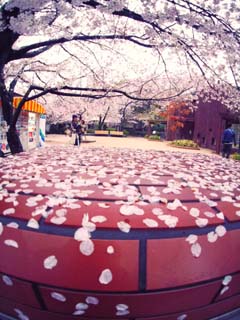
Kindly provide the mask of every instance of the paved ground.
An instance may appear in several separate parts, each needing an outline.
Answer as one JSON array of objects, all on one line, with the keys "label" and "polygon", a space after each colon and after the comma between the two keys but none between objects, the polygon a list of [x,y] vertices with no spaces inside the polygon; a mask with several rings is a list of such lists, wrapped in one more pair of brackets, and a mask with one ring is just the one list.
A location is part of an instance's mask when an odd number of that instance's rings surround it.
[{"label": "paved ground", "polygon": [[[114,148],[114,147],[119,148],[141,149],[146,150],[152,150],[177,151],[181,151],[193,153],[199,153],[212,154],[215,153],[211,150],[202,148],[199,150],[193,150],[178,148],[173,147],[169,145],[169,142],[155,141],[150,141],[144,138],[138,137],[112,137],[92,136],[88,136],[83,138],[83,142],[81,148],[95,147]],[[46,139],[46,145],[67,144],[73,144],[74,137],[73,139],[65,135],[49,134]]]}]

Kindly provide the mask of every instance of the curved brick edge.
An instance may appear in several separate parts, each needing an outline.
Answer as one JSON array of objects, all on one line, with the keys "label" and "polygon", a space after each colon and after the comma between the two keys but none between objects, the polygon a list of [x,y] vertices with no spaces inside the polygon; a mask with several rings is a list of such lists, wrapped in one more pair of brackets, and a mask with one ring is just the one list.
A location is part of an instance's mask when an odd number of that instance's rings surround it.
[{"label": "curved brick edge", "polygon": [[[67,319],[77,318],[71,315],[75,312],[82,313],[82,319],[104,319],[181,319],[207,319],[211,316],[226,312],[239,306],[239,245],[239,219],[230,203],[222,201],[222,195],[216,194],[211,201],[218,201],[219,209],[208,213],[213,217],[207,226],[193,227],[190,215],[184,223],[173,230],[163,225],[156,229],[141,226],[142,221],[128,217],[120,218],[132,225],[132,231],[126,234],[116,228],[116,219],[109,226],[101,227],[91,233],[91,240],[95,247],[94,253],[88,257],[81,254],[79,250],[80,243],[73,237],[83,218],[82,214],[78,225],[71,225],[55,226],[43,217],[38,221],[39,229],[31,231],[27,224],[29,220],[4,216],[0,218],[4,226],[1,236],[0,250],[1,254],[0,266],[3,282],[1,291],[6,299],[6,306],[12,304],[8,301],[19,301],[11,311],[20,318],[39,320],[43,317],[52,320],[57,317]],[[137,182],[137,175],[130,189],[143,198],[148,205],[148,196],[153,190],[149,184],[145,185]],[[179,195],[184,206],[193,201],[198,202],[190,190],[183,187]],[[92,198],[81,196],[81,201],[101,201],[100,192],[105,185],[101,180],[97,187],[91,187],[97,196]],[[111,270],[113,278],[107,285],[99,283],[100,272],[107,269]],[[116,210],[111,207],[111,199],[105,197],[104,201],[110,213],[107,218],[116,217]],[[43,267],[45,259],[54,255],[53,264],[50,269]],[[209,241],[209,234],[216,233],[219,226],[221,227],[217,241]],[[198,242],[188,243],[185,238],[192,233],[198,238]],[[169,185],[165,182],[157,184],[154,190],[160,192]],[[5,227],[10,221],[19,223],[19,229]],[[106,254],[109,244],[114,248],[114,255]],[[10,195],[14,193],[13,184],[6,185]],[[215,217],[222,209],[224,213],[224,220]],[[186,216],[179,207],[178,213],[180,218]],[[94,214],[99,213],[100,208],[93,207]],[[66,174],[71,176],[73,171],[68,170]],[[172,179],[174,175],[168,175],[166,179]],[[9,243],[9,239],[15,241],[14,245]],[[88,301],[94,299],[97,304]],[[45,195],[50,190],[44,189]],[[229,257],[227,265],[225,257]],[[172,202],[174,197],[167,200]],[[159,201],[158,208],[162,207]]]},{"label": "curved brick edge", "polygon": [[[0,298],[0,304],[2,309],[2,313],[6,315],[15,319],[29,319],[40,320],[44,319],[49,320],[73,320],[77,318],[82,319],[94,319],[105,320],[109,319],[114,320],[120,319],[125,320],[131,319],[132,320],[174,320],[179,319],[202,320],[216,320],[215,317],[219,320],[231,319],[232,314],[239,314],[240,301],[240,297],[239,295],[220,302],[216,303],[211,306],[200,308],[194,310],[190,310],[185,313],[174,313],[168,314],[161,316],[138,318],[131,317],[131,318],[122,317],[112,318],[105,318],[97,317],[91,318],[83,316],[73,316],[65,315],[58,313],[53,313],[46,311],[40,310],[23,305],[10,301],[6,299]],[[230,317],[228,319],[228,311]]]}]

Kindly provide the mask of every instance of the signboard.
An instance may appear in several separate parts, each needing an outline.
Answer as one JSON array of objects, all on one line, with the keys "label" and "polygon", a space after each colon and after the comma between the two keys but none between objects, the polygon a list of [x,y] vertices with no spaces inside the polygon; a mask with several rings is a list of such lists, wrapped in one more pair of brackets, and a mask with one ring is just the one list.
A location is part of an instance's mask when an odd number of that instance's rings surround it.
[{"label": "signboard", "polygon": [[7,125],[6,121],[3,120],[3,116],[1,112],[0,115],[0,149],[4,154],[10,152],[10,149],[7,140]]},{"label": "signboard", "polygon": [[43,146],[45,142],[45,138],[46,124],[46,115],[42,115],[40,116],[39,125],[39,146]]},{"label": "signboard", "polygon": [[28,115],[28,148],[31,149],[36,147],[36,113],[29,112]]}]

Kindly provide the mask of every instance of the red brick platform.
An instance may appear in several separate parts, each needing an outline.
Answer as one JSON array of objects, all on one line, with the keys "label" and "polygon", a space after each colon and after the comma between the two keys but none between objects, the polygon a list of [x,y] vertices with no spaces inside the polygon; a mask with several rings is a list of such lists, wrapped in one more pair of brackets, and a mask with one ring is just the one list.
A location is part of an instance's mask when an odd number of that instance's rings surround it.
[{"label": "red brick platform", "polygon": [[95,148],[86,150],[70,147],[51,147],[0,160],[0,312],[21,320],[123,319],[136,320],[206,320],[240,307],[240,165],[232,161],[209,155],[132,150],[115,150]]}]

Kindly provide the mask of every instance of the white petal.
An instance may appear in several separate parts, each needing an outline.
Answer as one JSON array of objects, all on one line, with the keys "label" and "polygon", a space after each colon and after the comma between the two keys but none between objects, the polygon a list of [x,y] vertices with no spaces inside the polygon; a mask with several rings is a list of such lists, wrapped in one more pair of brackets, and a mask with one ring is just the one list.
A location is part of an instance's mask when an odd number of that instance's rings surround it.
[{"label": "white petal", "polygon": [[198,238],[198,236],[193,234],[190,234],[186,239],[187,242],[189,242],[189,244],[193,244],[197,242]]},{"label": "white petal", "polygon": [[234,213],[238,216],[240,216],[240,210],[239,210]]},{"label": "white petal", "polygon": [[199,209],[195,208],[191,208],[189,212],[191,216],[196,217],[198,217],[200,213]]},{"label": "white petal", "polygon": [[86,312],[83,310],[77,310],[73,312],[73,315],[82,315]]},{"label": "white petal", "polygon": [[170,210],[175,210],[179,207],[177,205],[172,202],[168,202],[170,203],[167,203],[167,209]]},{"label": "white petal", "polygon": [[219,219],[224,220],[224,214],[221,212],[217,213],[216,215]]},{"label": "white petal", "polygon": [[118,311],[116,312],[116,316],[124,316],[130,313],[129,310],[121,310],[123,311]]},{"label": "white petal", "polygon": [[44,261],[44,268],[47,269],[52,269],[56,266],[58,262],[55,256],[54,255],[47,257]]},{"label": "white petal", "polygon": [[212,212],[207,211],[203,213],[205,214],[204,215],[209,218],[214,218],[215,216],[216,215]]},{"label": "white petal", "polygon": [[208,241],[211,243],[215,243],[213,242],[217,241],[218,236],[217,233],[216,233],[213,231],[212,231],[208,233],[207,235]]},{"label": "white petal", "polygon": [[197,226],[201,228],[204,227],[208,224],[208,219],[204,218],[197,218],[195,222],[196,222]]},{"label": "white petal", "polygon": [[219,237],[223,237],[225,235],[227,231],[226,228],[222,225],[220,225],[216,227],[215,231]]},{"label": "white petal", "polygon": [[220,294],[221,295],[222,295],[227,291],[229,290],[229,286],[224,286],[221,291]]},{"label": "white petal", "polygon": [[218,194],[216,193],[212,193],[214,192],[210,193],[210,197],[218,197]]},{"label": "white petal", "polygon": [[75,306],[75,309],[78,310],[87,310],[89,306],[85,303],[79,302],[81,303],[77,303]]},{"label": "white petal", "polygon": [[156,187],[152,186],[151,187],[147,187],[147,190],[151,193],[155,193],[157,191]]},{"label": "white petal", "polygon": [[89,217],[88,213],[84,213],[82,220],[82,226],[85,226],[83,225],[89,222]]},{"label": "white petal", "polygon": [[223,196],[225,197],[221,197],[221,201],[226,202],[233,202],[235,201],[231,198],[233,197],[227,196]]},{"label": "white petal", "polygon": [[28,202],[27,201],[26,206],[30,207],[34,207],[38,205],[38,203],[36,202]]},{"label": "white petal", "polygon": [[2,234],[3,230],[3,225],[0,221],[0,236]]},{"label": "white petal", "polygon": [[59,225],[63,224],[66,220],[66,217],[64,216],[53,216],[50,220],[50,222],[54,224]]},{"label": "white petal", "polygon": [[228,276],[225,276],[222,282],[223,285],[225,286],[229,284],[232,280],[232,276],[230,275],[226,275]]},{"label": "white petal", "polygon": [[83,200],[83,204],[87,206],[89,206],[93,203],[90,201],[86,201],[88,200],[84,201]]},{"label": "white petal", "polygon": [[13,286],[13,282],[11,278],[9,276],[5,275],[3,275],[2,278],[3,282],[8,286]]},{"label": "white petal", "polygon": [[159,216],[157,215],[162,215],[163,214],[163,210],[159,208],[156,208],[152,209],[152,212],[153,214]]},{"label": "white petal", "polygon": [[110,269],[107,269],[103,270],[99,278],[99,282],[102,284],[109,284],[112,280],[113,279],[111,270]]},{"label": "white petal", "polygon": [[120,213],[123,215],[129,216],[130,215],[144,215],[144,210],[136,206],[132,205],[122,205],[120,209]]},{"label": "white petal", "polygon": [[8,239],[4,241],[4,244],[8,246],[15,247],[13,248],[18,248],[19,247],[17,242],[14,240]]},{"label": "white petal", "polygon": [[179,320],[183,320],[187,319],[187,315],[185,314],[181,315],[176,319]]},{"label": "white petal", "polygon": [[39,229],[39,225],[38,221],[33,218],[32,218],[28,221],[27,225],[29,228],[38,229]]},{"label": "white petal", "polygon": [[89,240],[86,240],[81,242],[79,247],[80,251],[83,255],[90,256],[94,251],[94,245],[93,241]]},{"label": "white petal", "polygon": [[8,199],[7,197],[4,201],[7,203],[8,203],[16,201],[16,198],[10,197]]},{"label": "white petal", "polygon": [[56,300],[63,302],[67,301],[66,300],[66,298],[63,294],[55,292],[51,292],[51,297]]},{"label": "white petal", "polygon": [[234,206],[238,208],[240,208],[240,203],[233,203],[233,207]]},{"label": "white petal", "polygon": [[6,208],[3,212],[3,215],[10,215],[15,213],[15,208],[9,208],[7,210]]},{"label": "white petal", "polygon": [[143,220],[143,222],[146,226],[151,227],[158,227],[158,222],[152,219],[149,219],[147,218]]},{"label": "white petal", "polygon": [[106,221],[108,219],[104,216],[102,216],[98,215],[100,216],[95,216],[91,218],[91,221],[95,223],[101,223]]},{"label": "white petal", "polygon": [[22,191],[23,193],[28,194],[33,193],[34,190],[32,189],[23,189]]},{"label": "white petal", "polygon": [[73,209],[77,209],[81,208],[81,205],[76,203],[71,203],[67,205],[65,205],[63,206],[69,208]]},{"label": "white petal", "polygon": [[[17,229],[19,228],[19,225],[15,222],[11,222],[9,223],[5,226]],[[1,235],[1,231],[0,233]]]},{"label": "white petal", "polygon": [[19,320],[30,320],[28,316],[24,314],[21,310],[15,308],[14,311],[19,314],[18,315]]},{"label": "white petal", "polygon": [[99,303],[99,299],[95,297],[89,296],[88,296],[85,301],[87,302],[85,303],[96,305],[100,304]]},{"label": "white petal", "polygon": [[193,256],[197,258],[198,257],[201,255],[201,249],[202,251],[200,244],[198,243],[194,243],[191,247],[191,251]]},{"label": "white petal", "polygon": [[67,210],[65,209],[59,209],[58,210],[57,209],[55,213],[58,217],[62,217],[66,216],[67,212]]},{"label": "white petal", "polygon": [[[167,216],[167,217],[164,221],[166,225],[170,228],[175,228],[179,219],[177,219],[179,218],[174,216],[168,215]],[[162,216],[161,215],[159,216],[158,217],[158,218]]]},{"label": "white petal", "polygon": [[74,235],[74,239],[78,241],[84,241],[89,240],[91,236],[88,230],[82,227],[78,229],[77,229]]},{"label": "white petal", "polygon": [[119,311],[129,310],[127,309],[129,308],[128,305],[124,304],[117,304],[116,306],[116,310]]},{"label": "white petal", "polygon": [[167,198],[159,197],[159,201],[165,204],[169,203],[168,202]]},{"label": "white petal", "polygon": [[130,231],[131,227],[129,224],[123,221],[121,221],[117,223],[119,229],[123,232],[128,233]]},{"label": "white petal", "polygon": [[214,207],[218,205],[218,203],[209,199],[207,199],[206,198],[205,203],[211,207]]},{"label": "white petal", "polygon": [[89,221],[88,221],[84,223],[82,223],[82,225],[83,227],[90,232],[94,232],[96,230],[96,226],[93,222]]},{"label": "white petal", "polygon": [[107,253],[109,254],[113,254],[114,252],[114,247],[112,246],[108,246],[107,249]]}]

